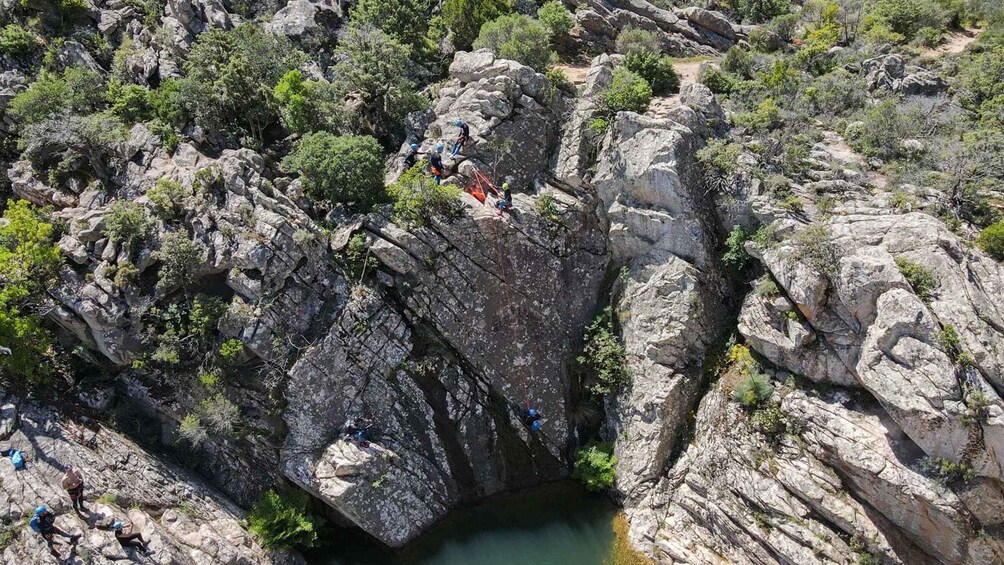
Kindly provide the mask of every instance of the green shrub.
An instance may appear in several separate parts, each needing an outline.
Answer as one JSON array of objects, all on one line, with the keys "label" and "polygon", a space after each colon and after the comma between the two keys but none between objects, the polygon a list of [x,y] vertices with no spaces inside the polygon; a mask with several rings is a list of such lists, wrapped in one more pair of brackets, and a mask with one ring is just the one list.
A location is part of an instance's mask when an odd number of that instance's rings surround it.
[{"label": "green shrub", "polygon": [[571,14],[561,1],[551,0],[544,3],[537,11],[537,19],[550,31],[552,41],[557,38],[568,33],[576,23]]},{"label": "green shrub", "polygon": [[753,67],[753,57],[747,50],[738,45],[734,45],[727,51],[720,64],[722,70],[729,73],[745,78],[751,78]]},{"label": "green shrub", "polygon": [[335,80],[332,84],[333,99],[340,101],[350,97],[357,102],[345,114],[348,130],[358,133],[375,133],[377,138],[396,143],[399,135],[403,132],[403,123],[408,113],[421,109],[428,103],[408,77],[413,73],[409,48],[377,29],[359,29],[351,25],[340,39],[333,58],[339,62],[330,70]]},{"label": "green shrub", "polygon": [[919,136],[922,132],[925,118],[914,108],[901,106],[897,101],[889,98],[864,111],[861,121],[862,125],[860,129],[848,132],[851,136],[851,144],[864,154],[886,160],[898,158],[906,155],[901,141]]},{"label": "green shrub", "polygon": [[753,373],[746,376],[736,384],[731,396],[733,400],[737,402],[745,408],[754,408],[769,400],[775,389],[771,384],[769,378],[765,375],[757,373]]},{"label": "green shrub", "polygon": [[208,433],[206,429],[203,425],[198,415],[194,414],[187,414],[182,420],[179,425],[178,433],[179,437],[196,447],[203,445],[208,439]]},{"label": "green shrub", "polygon": [[293,150],[283,161],[282,166],[286,170],[300,175],[306,194],[314,200],[353,204],[360,210],[384,199],[384,170],[383,153],[377,141],[370,136],[337,136],[324,132],[306,134],[295,146]]},{"label": "green shrub", "polygon": [[548,194],[540,194],[536,200],[534,206],[538,214],[547,221],[553,224],[559,223],[561,219],[561,214],[557,204],[557,200],[552,196]]},{"label": "green shrub", "polygon": [[950,324],[945,324],[942,329],[938,333],[936,337],[938,342],[946,353],[954,362],[961,351],[961,340],[954,325]]},{"label": "green shrub", "polygon": [[260,538],[263,548],[282,550],[303,549],[313,547],[317,544],[320,521],[309,513],[307,508],[309,500],[307,494],[301,491],[289,492],[281,494],[272,489],[261,496],[247,516],[249,530]]},{"label": "green shrub", "polygon": [[769,403],[767,406],[757,409],[750,418],[750,422],[753,427],[764,435],[771,437],[775,437],[784,433],[787,429],[787,419],[785,414],[778,403]]},{"label": "green shrub", "polygon": [[941,30],[929,27],[924,27],[917,31],[915,39],[915,43],[921,46],[931,48],[935,47],[942,43],[943,39],[943,34]]},{"label": "green shrub", "polygon": [[623,111],[642,113],[646,111],[652,97],[652,88],[644,78],[625,68],[621,67],[614,70],[612,83],[600,93],[600,99],[606,111],[612,114]]},{"label": "green shrub", "polygon": [[937,3],[930,0],[876,0],[868,21],[864,22],[866,27],[879,22],[884,23],[895,33],[901,35],[906,39],[911,39],[923,28],[944,29],[948,21],[946,13]]},{"label": "green shrub", "polygon": [[964,461],[954,462],[942,457],[926,457],[921,463],[921,467],[924,472],[932,476],[947,485],[959,483],[967,483],[971,481],[976,477],[976,473],[970,464]]},{"label": "green shrub", "polygon": [[985,252],[998,261],[1004,261],[1004,221],[1001,221],[982,230],[977,239],[977,243]]},{"label": "green shrub", "polygon": [[469,48],[478,35],[483,25],[504,15],[511,11],[511,2],[507,0],[446,0],[442,12],[444,22],[453,33],[453,46],[460,51]]},{"label": "green shrub", "polygon": [[613,487],[615,479],[615,468],[618,458],[613,455],[613,446],[607,442],[602,444],[594,444],[581,449],[577,450],[574,465],[573,477],[581,481],[589,491],[600,491]]},{"label": "green shrub", "polygon": [[976,427],[981,425],[987,423],[990,417],[990,407],[994,405],[994,401],[983,390],[975,389],[968,390],[965,398],[966,410],[963,420],[966,425]]},{"label": "green shrub", "polygon": [[457,185],[437,185],[433,179],[422,170],[422,165],[416,165],[401,176],[387,191],[394,203],[395,217],[404,224],[411,226],[424,226],[430,217],[437,216],[452,217],[459,213],[462,191]]},{"label": "green shrub", "polygon": [[35,82],[30,85],[28,89],[18,94],[11,100],[7,111],[10,116],[23,123],[36,123],[64,112],[87,113],[94,111],[105,98],[103,79],[98,73],[79,67],[70,67],[60,75],[44,71]]},{"label": "green shrub", "polygon": [[379,261],[369,253],[369,248],[366,237],[361,233],[357,233],[350,238],[346,246],[341,262],[349,278],[353,281],[359,281],[364,276],[366,272],[371,272],[379,267]]},{"label": "green shrub", "polygon": [[160,250],[156,253],[156,257],[161,263],[157,288],[163,290],[187,286],[193,282],[202,258],[202,247],[190,239],[184,232],[171,232],[164,236]]},{"label": "green shrub", "polygon": [[128,248],[149,236],[153,227],[153,222],[150,218],[144,206],[130,201],[119,200],[112,205],[104,219],[105,225],[105,232],[111,240],[119,242]]},{"label": "green shrub", "polygon": [[831,240],[829,232],[822,226],[814,225],[803,229],[794,237],[795,251],[792,255],[792,259],[806,261],[823,276],[829,278],[835,274],[839,263],[840,250]]},{"label": "green shrub", "polygon": [[673,67],[672,58],[645,51],[628,54],[624,59],[624,67],[645,79],[650,86],[654,94],[665,95],[678,92],[680,87],[680,79]]},{"label": "green shrub", "polygon": [[755,23],[761,23],[766,22],[776,17],[787,13],[790,9],[790,4],[789,0],[731,0],[732,7],[735,12],[741,16],[744,21]]},{"label": "green shrub", "polygon": [[226,341],[220,345],[219,352],[220,356],[225,363],[230,364],[234,363],[245,350],[245,346],[243,341],[237,338],[233,338]]},{"label": "green shrub", "polygon": [[552,67],[545,72],[545,75],[551,85],[560,90],[572,93],[576,92],[575,86],[568,78],[563,69],[556,67]]},{"label": "green shrub", "polygon": [[704,85],[715,94],[730,94],[737,86],[736,80],[732,76],[713,65],[707,65],[702,68],[698,78],[698,82]]},{"label": "green shrub", "polygon": [[582,354],[577,359],[578,364],[584,369],[586,381],[590,383],[589,389],[595,394],[602,395],[611,393],[621,384],[627,380],[629,375],[627,367],[626,350],[614,332],[612,308],[607,307],[586,327]]},{"label": "green shrub", "polygon": [[736,273],[743,271],[747,265],[750,258],[745,249],[745,244],[750,238],[752,234],[742,226],[736,225],[732,230],[725,243],[725,252],[723,253],[721,261],[724,268]]},{"label": "green shrub", "polygon": [[36,34],[28,29],[17,23],[13,23],[5,26],[0,30],[0,53],[14,57],[29,57],[33,55],[38,51],[40,46]]},{"label": "green shrub", "polygon": [[775,52],[783,47],[783,41],[777,33],[765,26],[758,26],[749,32],[749,44],[757,51],[767,53]]},{"label": "green shrub", "polygon": [[188,312],[187,334],[202,338],[208,337],[216,327],[219,320],[228,307],[221,298],[204,294],[197,294],[193,300]]},{"label": "green shrub", "polygon": [[149,100],[149,92],[147,88],[135,84],[123,85],[115,80],[109,83],[107,98],[111,104],[110,111],[121,118],[127,123],[135,123],[149,120],[153,116]]},{"label": "green shrub", "polygon": [[292,70],[283,75],[273,91],[273,95],[283,125],[288,131],[301,134],[319,130],[336,130],[340,120],[339,109],[335,107],[334,100],[333,87],[327,83],[304,80],[300,70]]},{"label": "green shrub", "polygon": [[516,61],[524,64],[539,72],[544,72],[556,57],[551,48],[551,31],[539,21],[522,14],[511,14],[502,16],[483,25],[477,38],[472,45],[474,49],[486,48],[492,51],[497,57]]},{"label": "green shrub", "polygon": [[919,263],[915,263],[903,257],[896,257],[895,262],[902,275],[904,276],[916,294],[922,301],[927,302],[932,299],[939,284],[932,274]]},{"label": "green shrub", "polygon": [[185,114],[185,110],[181,95],[182,85],[178,81],[169,79],[162,82],[158,88],[150,91],[148,95],[148,101],[153,115],[160,120],[168,124],[174,124],[182,120]]},{"label": "green shrub", "polygon": [[264,27],[248,22],[230,30],[215,28],[199,35],[189,54],[185,69],[187,76],[181,83],[178,95],[182,105],[198,124],[208,130],[225,130],[259,144],[263,142],[266,130],[277,120],[271,98],[272,90],[287,70],[298,67],[305,55],[295,50],[285,37],[271,33]]},{"label": "green shrub", "polygon": [[138,268],[131,261],[125,260],[118,263],[113,282],[118,288],[125,288],[132,285],[137,281],[139,274]]},{"label": "green shrub", "polygon": [[184,212],[185,200],[189,193],[181,183],[165,178],[157,180],[154,186],[146,192],[146,196],[150,203],[155,214],[168,221],[178,219]]},{"label": "green shrub", "polygon": [[759,296],[769,298],[779,296],[781,295],[781,288],[773,278],[768,275],[759,280],[756,285],[754,291]]},{"label": "green shrub", "polygon": [[350,13],[350,21],[357,26],[372,26],[393,37],[403,44],[407,44],[418,50],[424,50],[428,47],[426,38],[429,27],[429,17],[433,3],[429,0],[359,0]]},{"label": "green shrub", "polygon": [[754,111],[739,113],[734,116],[735,123],[752,131],[764,133],[782,126],[781,115],[781,110],[773,98],[766,98],[759,103]]},{"label": "green shrub", "polygon": [[644,52],[651,53],[659,53],[663,50],[658,36],[653,32],[628,25],[623,28],[618,35],[616,40],[615,49],[617,53],[625,55]]}]

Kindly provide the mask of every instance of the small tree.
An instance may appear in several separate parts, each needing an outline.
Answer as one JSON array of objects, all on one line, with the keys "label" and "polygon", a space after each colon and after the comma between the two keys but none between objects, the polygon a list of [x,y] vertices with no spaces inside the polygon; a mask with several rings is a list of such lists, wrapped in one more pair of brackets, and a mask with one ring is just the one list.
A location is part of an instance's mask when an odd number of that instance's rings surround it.
[{"label": "small tree", "polygon": [[722,266],[735,273],[742,272],[748,263],[750,258],[745,249],[745,243],[753,236],[750,232],[740,225],[736,225],[732,230],[725,243],[726,249],[722,256]]},{"label": "small tree", "polygon": [[29,57],[35,54],[38,50],[40,46],[36,34],[21,25],[16,23],[5,25],[0,31],[0,53],[14,57]]},{"label": "small tree", "polygon": [[573,476],[584,484],[589,491],[601,491],[613,486],[615,479],[615,467],[618,459],[613,454],[612,444],[607,443],[590,445],[577,451],[574,466]]},{"label": "small tree", "polygon": [[499,58],[514,60],[529,66],[539,72],[544,72],[556,57],[551,48],[551,31],[537,20],[521,14],[504,15],[483,25],[478,36],[473,45],[475,49],[488,48]]},{"label": "small tree", "polygon": [[537,18],[550,32],[552,41],[559,37],[568,33],[576,23],[571,14],[561,1],[551,0],[542,5],[537,12]]},{"label": "small tree", "polygon": [[422,165],[417,165],[400,176],[398,181],[388,188],[388,194],[394,202],[395,217],[404,224],[411,226],[424,225],[429,218],[435,215],[453,217],[459,210],[462,192],[460,188],[454,185],[437,185],[422,169]]},{"label": "small tree", "polygon": [[586,371],[586,377],[593,383],[590,388],[593,393],[603,395],[611,392],[628,378],[628,373],[625,349],[614,332],[612,308],[608,307],[601,312],[585,330],[583,350],[577,361]]},{"label": "small tree", "polygon": [[903,257],[895,257],[895,263],[901,273],[913,289],[917,296],[924,302],[929,302],[934,296],[939,285],[931,272],[918,263],[913,262]]},{"label": "small tree", "polygon": [[261,496],[252,509],[247,518],[249,529],[259,537],[263,546],[269,549],[289,550],[298,548],[303,549],[313,547],[317,542],[319,521],[307,511],[308,499],[306,493],[299,491],[281,494],[272,489]]},{"label": "small tree", "polygon": [[187,286],[193,282],[202,258],[202,247],[190,239],[184,232],[171,232],[165,236],[160,249],[156,255],[162,264],[160,270],[157,288],[163,290]]},{"label": "small tree", "polygon": [[477,37],[483,25],[510,12],[512,8],[510,0],[446,0],[442,10],[443,18],[447,26],[453,33],[453,46],[459,50],[467,49]]},{"label": "small tree", "polygon": [[147,213],[146,208],[141,205],[131,201],[119,200],[112,205],[104,220],[106,228],[105,233],[114,241],[121,242],[125,247],[130,247],[149,236],[153,226],[153,222]]},{"label": "small tree", "polygon": [[374,138],[366,136],[337,136],[324,132],[307,134],[297,143],[293,150],[283,161],[283,166],[286,170],[300,174],[307,195],[316,200],[324,200],[334,203],[353,203],[360,209],[382,200],[384,195],[384,166],[381,148]]},{"label": "small tree", "polygon": [[234,434],[234,430],[240,418],[240,410],[235,404],[220,394],[215,395],[199,403],[199,420],[206,428],[214,433],[229,437]]},{"label": "small tree", "polygon": [[146,197],[150,202],[155,213],[162,218],[166,220],[174,220],[178,218],[183,214],[185,199],[189,193],[181,183],[165,178],[157,180],[154,187],[150,188],[146,193]]},{"label": "small tree", "polygon": [[103,78],[98,73],[81,67],[69,67],[61,75],[44,71],[35,82],[30,85],[28,89],[16,95],[11,101],[7,111],[10,116],[22,123],[31,124],[66,112],[79,113],[87,113],[96,110],[105,97]]},{"label": "small tree", "polygon": [[732,0],[733,11],[741,16],[743,20],[755,23],[761,23],[766,22],[776,17],[787,13],[790,9],[790,0]]},{"label": "small tree", "polygon": [[320,130],[336,130],[339,120],[339,111],[334,102],[336,98],[333,86],[325,82],[305,81],[300,70],[293,70],[286,73],[272,91],[284,127],[292,133],[304,133]]},{"label": "small tree", "polygon": [[1001,221],[984,229],[980,234],[977,240],[978,245],[993,258],[999,261],[1004,261],[1004,221]]},{"label": "small tree", "polygon": [[651,52],[643,51],[627,55],[624,60],[624,67],[639,75],[649,83],[654,94],[663,95],[679,92],[680,80],[673,67],[672,59]]},{"label": "small tree", "polygon": [[637,74],[623,67],[619,67],[614,71],[611,84],[601,92],[600,97],[602,103],[608,113],[613,114],[622,111],[641,113],[645,112],[652,97],[652,89],[646,80]]},{"label": "small tree", "polygon": [[403,44],[409,45],[418,51],[426,48],[429,17],[434,3],[430,0],[359,0],[350,13],[350,21],[356,26],[370,26],[378,28],[388,35],[393,37]]},{"label": "small tree", "polygon": [[738,382],[732,392],[732,399],[740,404],[745,408],[755,408],[768,400],[773,393],[774,389],[770,382],[769,378],[765,375],[757,373],[753,373],[748,375]]}]

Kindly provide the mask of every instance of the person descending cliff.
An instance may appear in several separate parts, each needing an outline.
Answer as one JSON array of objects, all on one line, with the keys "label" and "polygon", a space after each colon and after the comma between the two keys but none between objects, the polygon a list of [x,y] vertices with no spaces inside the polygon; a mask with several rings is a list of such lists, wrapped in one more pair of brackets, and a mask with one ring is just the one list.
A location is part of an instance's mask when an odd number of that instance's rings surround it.
[{"label": "person descending cliff", "polygon": [[455,157],[470,139],[470,128],[466,123],[459,119],[454,122],[454,125],[460,128],[460,132],[453,146],[452,153],[452,157]]},{"label": "person descending cliff", "polygon": [[428,157],[429,163],[429,169],[437,185],[440,184],[444,175],[444,167],[441,153],[445,147],[441,144],[437,144],[434,152],[430,153]]},{"label": "person descending cliff", "polygon": [[69,539],[71,544],[75,544],[81,536],[79,534],[73,535],[66,532],[55,526],[55,522],[56,516],[45,506],[40,506],[36,508],[32,517],[29,521],[29,525],[32,530],[41,535],[46,542],[51,554],[60,559],[60,554],[55,550],[56,543],[53,536],[56,535]]},{"label": "person descending cliff", "polygon": [[410,144],[409,151],[405,157],[403,162],[406,170],[410,169],[415,166],[421,153],[419,151],[419,144]]},{"label": "person descending cliff", "polygon": [[505,212],[510,212],[512,207],[512,194],[508,183],[503,183],[502,188],[502,198],[495,202],[495,206],[498,210],[499,217]]},{"label": "person descending cliff", "polygon": [[540,412],[533,408],[530,408],[527,412],[524,420],[527,426],[528,426],[534,431],[540,431],[542,425]]},{"label": "person descending cliff", "polygon": [[62,479],[62,486],[67,492],[72,504],[73,509],[77,512],[88,512],[84,505],[84,480],[82,472],[71,465],[66,471]]},{"label": "person descending cliff", "polygon": [[354,441],[362,447],[368,447],[373,435],[370,429],[371,424],[368,419],[359,418],[344,427],[344,437],[346,441]]}]

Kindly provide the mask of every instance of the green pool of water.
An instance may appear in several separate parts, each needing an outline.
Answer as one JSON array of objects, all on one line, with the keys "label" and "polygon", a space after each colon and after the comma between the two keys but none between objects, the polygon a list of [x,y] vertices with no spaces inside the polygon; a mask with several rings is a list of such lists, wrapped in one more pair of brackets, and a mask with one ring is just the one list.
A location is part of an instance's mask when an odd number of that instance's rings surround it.
[{"label": "green pool of water", "polygon": [[418,539],[400,550],[393,551],[357,532],[346,531],[337,534],[328,546],[313,551],[307,556],[310,563],[320,565],[508,565],[601,565],[608,559],[614,538],[612,522],[617,510],[604,496],[587,493],[576,483],[561,483],[518,494],[497,497],[477,506],[457,510]]}]

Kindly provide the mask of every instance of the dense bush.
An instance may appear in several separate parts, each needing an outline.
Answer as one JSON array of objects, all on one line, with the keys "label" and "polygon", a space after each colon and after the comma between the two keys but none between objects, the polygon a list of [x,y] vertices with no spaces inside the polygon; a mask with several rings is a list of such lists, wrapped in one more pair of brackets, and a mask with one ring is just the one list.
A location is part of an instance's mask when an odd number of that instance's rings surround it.
[{"label": "dense bush", "polygon": [[422,165],[417,165],[404,173],[388,190],[388,194],[393,201],[395,217],[404,224],[411,226],[424,225],[430,217],[437,216],[452,217],[459,211],[462,190],[456,185],[439,185],[427,174],[422,169]]},{"label": "dense bush", "polygon": [[171,232],[164,236],[159,250],[155,255],[161,264],[157,288],[161,290],[168,290],[178,287],[185,287],[194,282],[202,257],[203,250],[201,246],[190,239],[186,233],[178,232]]},{"label": "dense bush", "polygon": [[14,23],[4,26],[0,31],[0,54],[3,54],[14,57],[27,57],[32,55],[39,50],[39,46],[38,39],[35,33],[19,24]]},{"label": "dense bush", "polygon": [[120,200],[113,204],[104,219],[106,235],[113,241],[119,242],[129,248],[149,236],[153,227],[153,222],[150,218],[144,206],[130,201]]},{"label": "dense bush", "polygon": [[617,36],[615,47],[616,52],[625,55],[642,52],[657,53],[661,52],[662,48],[659,38],[655,33],[641,28],[637,28],[629,25],[624,27]]},{"label": "dense bush", "polygon": [[725,251],[722,256],[722,264],[726,269],[735,273],[742,272],[748,263],[750,258],[745,249],[745,244],[750,238],[752,234],[742,226],[738,225],[732,229],[725,243]]},{"label": "dense bush", "polygon": [[574,466],[573,476],[582,482],[589,491],[600,491],[613,487],[615,479],[615,468],[617,461],[617,457],[613,455],[613,446],[608,443],[590,445],[577,451]]},{"label": "dense bush", "polygon": [[179,95],[184,107],[198,124],[209,130],[226,130],[239,136],[244,136],[248,142],[259,144],[264,141],[266,131],[276,120],[271,101],[271,92],[286,71],[298,67],[305,56],[294,49],[288,40],[252,23],[245,23],[231,30],[212,29],[199,35],[190,53],[185,68],[187,76],[182,82]]},{"label": "dense bush", "polygon": [[646,80],[637,74],[623,67],[618,67],[614,72],[611,84],[600,93],[600,99],[606,111],[611,114],[623,111],[642,113],[646,111],[652,97],[652,89]]},{"label": "dense bush", "polygon": [[847,132],[853,146],[866,155],[888,160],[902,157],[906,154],[902,142],[907,139],[915,138],[921,134],[924,121],[923,117],[915,108],[901,106],[897,101],[889,98],[865,110],[861,117],[860,127]]},{"label": "dense bush", "polygon": [[986,252],[995,259],[999,261],[1004,261],[1004,221],[1001,221],[984,229],[980,234],[977,240],[978,245]]},{"label": "dense bush", "polygon": [[221,395],[217,394],[200,402],[198,409],[199,422],[208,430],[216,434],[229,437],[233,436],[240,417],[240,410],[235,404]]},{"label": "dense bush", "polygon": [[133,84],[123,85],[115,80],[109,83],[107,96],[111,112],[121,118],[127,123],[134,123],[149,120],[152,116],[152,109],[150,103],[150,91],[145,87]]},{"label": "dense bush", "polygon": [[876,0],[874,7],[865,23],[866,28],[884,24],[893,32],[902,36],[909,41],[923,28],[943,29],[947,24],[949,19],[945,11],[937,2],[930,0]]},{"label": "dense bush", "polygon": [[7,112],[14,119],[26,124],[35,123],[65,112],[84,113],[95,111],[105,99],[104,83],[100,74],[81,67],[70,67],[61,74],[43,72],[35,82],[30,85],[28,89],[16,95],[10,102]]},{"label": "dense bush", "polygon": [[741,16],[744,21],[755,23],[763,23],[788,12],[791,4],[789,0],[730,0],[731,2],[733,11]]},{"label": "dense bush", "polygon": [[624,59],[624,67],[645,79],[649,84],[654,94],[659,95],[666,95],[678,92],[680,87],[680,79],[673,67],[673,62],[671,58],[646,51],[641,51],[627,55]]},{"label": "dense bush", "polygon": [[306,194],[313,199],[339,203],[352,203],[361,209],[382,200],[384,195],[384,167],[382,150],[374,138],[366,136],[337,136],[324,132],[306,134],[295,146],[293,150],[283,161],[283,168],[300,175]]},{"label": "dense bush", "polygon": [[753,58],[750,52],[738,45],[734,45],[727,51],[720,64],[722,70],[729,73],[745,78],[751,78],[753,69]]},{"label": "dense bush", "polygon": [[575,24],[575,20],[563,3],[557,0],[551,0],[544,3],[537,11],[537,19],[550,31],[552,41],[557,38],[568,33]]},{"label": "dense bush", "polygon": [[829,232],[824,226],[812,225],[801,230],[794,238],[795,248],[793,256],[796,260],[805,261],[825,277],[832,277],[835,273],[840,259],[841,251],[837,245],[833,242]]},{"label": "dense bush", "polygon": [[261,496],[247,516],[249,529],[260,538],[262,544],[265,548],[284,550],[310,548],[317,544],[319,521],[309,513],[307,507],[309,499],[306,493],[299,491],[280,494],[274,490],[269,490]]},{"label": "dense bush", "polygon": [[272,92],[284,127],[289,131],[295,133],[304,133],[321,130],[337,131],[341,117],[333,87],[327,82],[305,81],[300,70],[293,70],[286,73],[280,80]]},{"label": "dense bush", "polygon": [[34,313],[36,304],[55,275],[61,263],[60,251],[54,243],[55,227],[45,215],[26,201],[20,200],[10,204],[3,214],[3,220],[0,224],[0,343],[12,350],[9,355],[0,356],[0,379],[16,379],[7,385],[21,386],[42,382],[53,373],[53,358],[52,339],[41,324],[41,320]]},{"label": "dense bush", "polygon": [[352,132],[359,134],[372,134],[381,139],[389,140],[394,132],[399,132],[408,113],[422,108],[425,103],[408,77],[410,49],[376,28],[361,28],[351,27],[341,39],[334,55],[339,62],[331,69],[335,80],[332,85],[339,99],[351,97],[355,102],[352,110],[346,117]]},{"label": "dense bush", "polygon": [[478,35],[483,25],[510,12],[512,3],[508,0],[446,0],[442,10],[443,19],[448,28],[453,32],[453,46],[459,50],[464,50],[470,47]]},{"label": "dense bush", "polygon": [[[953,88],[958,92],[960,104],[971,113],[977,121],[982,120],[985,113],[994,114],[993,110],[997,102],[1004,103],[1004,45],[993,49],[964,58],[960,63],[958,74],[954,79]],[[1004,112],[999,112],[996,121],[998,125],[1004,125]]]},{"label": "dense bush", "polygon": [[178,219],[184,212],[185,199],[190,194],[181,183],[165,178],[157,180],[154,186],[146,192],[146,197],[150,202],[155,213],[160,217],[168,221]]},{"label": "dense bush", "polygon": [[22,156],[30,161],[37,171],[48,171],[49,184],[56,186],[72,176],[86,183],[95,178],[105,181],[110,181],[119,162],[118,143],[128,134],[118,117],[105,114],[94,114],[86,116],[75,116],[53,117],[23,127],[18,147],[23,151]]},{"label": "dense bush", "polygon": [[612,308],[606,307],[585,330],[582,353],[576,360],[585,372],[585,378],[592,393],[600,395],[610,394],[629,377],[626,358],[626,350],[614,332]]},{"label": "dense bush", "polygon": [[931,272],[918,263],[913,262],[903,257],[896,257],[895,262],[898,268],[919,298],[925,302],[930,301],[939,285]]},{"label": "dense bush", "polygon": [[378,28],[401,43],[412,46],[416,51],[428,48],[427,39],[429,16],[435,3],[430,0],[359,0],[350,13],[350,21],[356,26],[369,26]]},{"label": "dense bush", "polygon": [[513,14],[500,17],[483,25],[477,38],[472,45],[474,49],[488,48],[499,58],[514,60],[529,66],[539,72],[543,72],[557,58],[551,47],[551,31],[539,21],[522,14]]},{"label": "dense bush", "polygon": [[718,67],[713,65],[709,65],[702,68],[697,82],[704,85],[715,94],[728,94],[736,88],[737,82],[731,75],[725,72]]}]

